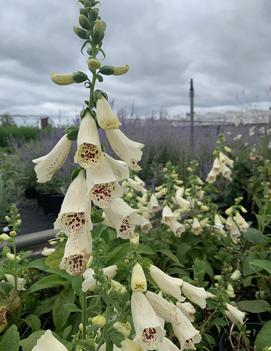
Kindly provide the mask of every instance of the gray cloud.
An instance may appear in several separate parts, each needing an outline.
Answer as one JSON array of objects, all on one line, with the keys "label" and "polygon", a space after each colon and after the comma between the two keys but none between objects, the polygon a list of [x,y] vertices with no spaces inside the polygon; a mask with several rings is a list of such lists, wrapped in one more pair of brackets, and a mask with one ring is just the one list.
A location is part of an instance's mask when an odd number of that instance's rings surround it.
[{"label": "gray cloud", "polygon": [[[177,111],[179,106],[187,106],[189,78],[194,77],[196,89],[197,106],[202,108],[249,103],[256,101],[269,101],[270,97],[267,90],[270,85],[271,71],[271,24],[270,20],[271,4],[269,0],[181,0],[136,0],[103,0],[101,13],[107,23],[107,34],[103,45],[107,55],[105,63],[115,65],[129,63],[131,68],[128,75],[121,77],[106,77],[103,87],[116,102],[117,107],[135,104],[137,112],[146,114],[153,110],[159,110],[160,106]],[[54,86],[50,80],[50,72],[55,71],[67,72],[85,69],[85,58],[80,55],[80,39],[73,34],[72,27],[77,22],[78,8],[76,0],[45,0],[41,3],[35,0],[14,0],[6,3],[0,13],[0,112],[24,113],[57,114],[59,110],[72,113],[79,110],[87,93],[82,86],[62,87]]]}]

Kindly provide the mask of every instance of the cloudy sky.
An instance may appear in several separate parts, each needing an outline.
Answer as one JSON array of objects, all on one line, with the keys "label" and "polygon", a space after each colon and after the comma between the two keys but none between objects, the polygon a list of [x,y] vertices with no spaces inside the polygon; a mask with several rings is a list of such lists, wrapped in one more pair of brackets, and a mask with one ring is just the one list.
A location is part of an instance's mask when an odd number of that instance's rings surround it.
[{"label": "cloudy sky", "polygon": [[[107,24],[107,32],[104,47],[107,57],[104,63],[118,65],[128,63],[131,67],[128,75],[120,77],[106,77],[103,89],[108,92],[110,99],[115,99],[116,109],[122,106],[129,108],[134,103],[137,114],[149,115],[152,110],[159,111],[161,107],[173,113],[187,111],[189,79],[194,77],[196,92],[196,109],[201,110],[210,110],[233,107],[252,106],[257,102],[263,106],[267,106],[271,100],[271,20],[271,0],[102,0],[101,14]],[[86,94],[86,89],[78,85],[65,87],[54,86],[50,79],[50,72],[67,72],[86,69],[85,58],[80,53],[81,40],[72,33],[72,26],[77,23],[78,7],[76,0],[13,0],[4,3],[0,13],[0,112],[55,115],[63,113],[79,111]]]}]

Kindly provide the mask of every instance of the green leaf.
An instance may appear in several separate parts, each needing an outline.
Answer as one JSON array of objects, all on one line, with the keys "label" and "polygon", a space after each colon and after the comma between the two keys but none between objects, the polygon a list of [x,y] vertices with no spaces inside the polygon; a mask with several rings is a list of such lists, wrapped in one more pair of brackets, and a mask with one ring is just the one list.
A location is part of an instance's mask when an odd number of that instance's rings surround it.
[{"label": "green leaf", "polygon": [[32,293],[37,291],[54,287],[58,287],[60,285],[64,286],[68,284],[67,280],[54,274],[52,274],[42,278],[31,286],[29,289],[29,292]]},{"label": "green leaf", "polygon": [[184,265],[180,263],[180,262],[177,256],[171,252],[172,251],[165,249],[167,250],[159,250],[159,252],[166,256],[175,263],[179,266],[183,268],[184,268]]},{"label": "green leaf", "polygon": [[64,305],[64,309],[68,312],[72,313],[73,312],[79,312],[80,314],[81,310],[78,306],[73,303],[68,303]]},{"label": "green leaf", "polygon": [[271,261],[266,260],[256,259],[257,260],[253,260],[249,262],[249,263],[252,268],[254,267],[258,267],[264,270],[266,270],[270,275],[271,273]]},{"label": "green leaf", "polygon": [[62,334],[63,339],[66,339],[64,340],[68,339],[68,338],[72,331],[73,327],[74,326],[71,325],[67,326],[64,330]]},{"label": "green leaf", "polygon": [[33,333],[28,337],[22,340],[21,340],[20,344],[22,348],[23,351],[32,351],[32,350],[37,343],[37,340],[43,335],[45,331],[44,330],[40,330]]},{"label": "green leaf", "polygon": [[25,319],[23,319],[27,325],[31,328],[33,332],[40,330],[41,324],[41,322],[38,316],[34,314],[32,314],[28,315]]},{"label": "green leaf", "polygon": [[20,341],[20,339],[18,331],[16,326],[14,325],[12,325],[5,333],[2,339],[0,346],[0,351],[19,351]]},{"label": "green leaf", "polygon": [[271,347],[271,321],[267,321],[269,322],[266,322],[258,334],[256,338],[255,343],[256,351],[263,351],[268,348]]},{"label": "green leaf", "polygon": [[244,301],[240,301],[236,302],[238,307],[243,311],[253,313],[259,313],[271,311],[271,306],[267,301],[263,300],[242,300]]},{"label": "green leaf", "polygon": [[59,248],[46,258],[46,265],[50,267],[51,268],[59,268],[59,265],[61,261],[64,254],[64,247],[60,247],[62,248]]},{"label": "green leaf", "polygon": [[66,289],[61,291],[61,292],[57,297],[54,303],[53,308],[53,320],[55,325],[58,330],[61,330],[65,325],[68,319],[71,312],[65,310],[64,306],[67,304],[73,304],[75,299],[75,297],[74,293],[72,289]]},{"label": "green leaf", "polygon": [[125,243],[121,245],[119,245],[112,250],[112,251],[108,253],[106,261],[106,264],[110,265],[123,260],[123,258],[125,258],[128,252],[130,247],[130,243]]},{"label": "green leaf", "polygon": [[137,252],[143,255],[147,255],[151,256],[156,255],[156,253],[153,249],[153,248],[147,245],[141,244],[140,244],[137,250]]},{"label": "green leaf", "polygon": [[248,228],[243,234],[244,239],[245,239],[250,242],[254,244],[260,244],[264,243],[267,239],[267,237],[266,236],[262,234],[262,232],[257,229],[253,228]]},{"label": "green leaf", "polygon": [[36,308],[34,312],[37,316],[40,316],[44,314],[49,313],[52,309],[53,304],[56,297],[57,296],[53,296],[53,297],[47,299],[40,302],[40,303]]},{"label": "green leaf", "polygon": [[34,269],[38,269],[43,271],[47,271],[48,267],[45,262],[45,258],[38,258],[40,259],[36,259],[29,262],[26,266],[26,268],[31,269],[31,268]]}]

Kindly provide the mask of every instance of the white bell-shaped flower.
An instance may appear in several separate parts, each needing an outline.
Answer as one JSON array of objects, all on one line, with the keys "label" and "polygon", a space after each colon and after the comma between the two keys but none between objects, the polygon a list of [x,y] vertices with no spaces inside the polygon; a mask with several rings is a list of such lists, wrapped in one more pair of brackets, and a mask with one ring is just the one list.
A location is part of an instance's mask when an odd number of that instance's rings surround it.
[{"label": "white bell-shaped flower", "polygon": [[215,158],[213,164],[213,168],[212,166],[213,172],[217,175],[219,175],[221,171],[222,165],[222,163],[219,158]]},{"label": "white bell-shaped flower", "polygon": [[105,130],[108,139],[113,150],[123,161],[125,161],[130,169],[136,171],[141,170],[137,163],[141,160],[142,154],[142,150],[141,150],[144,146],[143,144],[130,140],[127,136],[118,129]]},{"label": "white bell-shaped flower", "polygon": [[142,346],[144,350],[156,350],[159,344],[162,340],[166,333],[162,326],[158,318],[151,305],[144,294],[141,292],[133,292],[131,299],[131,307],[132,315],[134,326],[136,333],[135,342]]},{"label": "white bell-shaped flower", "polygon": [[55,338],[50,330],[48,330],[44,332],[44,333],[37,341],[36,345],[33,347],[32,351],[46,351],[50,350],[55,351],[68,351],[68,349],[59,341]]},{"label": "white bell-shaped flower", "polygon": [[193,219],[191,231],[194,233],[192,234],[199,235],[202,231],[202,227],[198,219],[196,217]]},{"label": "white bell-shaped flower", "polygon": [[125,338],[121,343],[122,351],[144,351],[142,347],[142,346],[139,345],[135,342],[127,338]]},{"label": "white bell-shaped flower", "polygon": [[181,350],[187,350],[185,349],[192,350],[196,350],[195,344],[200,343],[202,339],[200,334],[199,331],[194,328],[192,324],[189,320],[184,314],[184,322],[181,324],[177,325],[172,323],[173,331],[175,335],[178,339],[181,347]]},{"label": "white bell-shaped flower", "polygon": [[[97,284],[97,282],[95,278],[95,273],[93,269],[92,268],[88,268],[83,274],[84,281],[83,281],[82,285],[82,289],[84,292],[88,291],[92,291],[96,288]],[[112,265],[102,269],[103,272],[106,277],[111,280],[117,273],[117,267],[116,265]]]},{"label": "white bell-shaped flower", "polygon": [[123,239],[129,239],[136,236],[135,229],[136,225],[140,225],[142,219],[140,215],[123,200],[121,198],[117,198],[112,201],[110,206],[104,210],[106,221],[111,226],[115,228],[117,232],[117,236]]},{"label": "white bell-shaped flower", "polygon": [[146,190],[142,184],[141,182],[137,182],[137,181],[131,178],[128,178],[127,181],[127,185],[129,186],[136,191],[139,192],[143,193],[147,191]]},{"label": "white bell-shaped flower", "polygon": [[180,223],[176,220],[173,220],[169,225],[169,226],[171,230],[174,234],[177,237],[181,237],[181,236],[186,230],[186,229],[185,225]]},{"label": "white bell-shaped flower", "polygon": [[148,208],[151,210],[149,211],[155,212],[159,211],[160,208],[158,200],[154,194],[152,194],[149,201],[148,206]]},{"label": "white bell-shaped flower", "polygon": [[168,301],[158,294],[149,291],[146,293],[146,297],[153,308],[158,317],[162,318],[164,320],[168,321],[172,323],[178,324],[182,322],[182,317],[181,313],[177,307],[172,303]]},{"label": "white bell-shaped flower", "polygon": [[125,162],[121,160],[117,160],[108,155],[109,154],[104,153],[105,158],[106,158],[110,165],[112,170],[118,181],[121,181],[129,178],[130,171],[128,166]]},{"label": "white bell-shaped flower", "polygon": [[[17,290],[20,291],[24,291],[26,290],[25,286],[26,284],[26,280],[23,278],[21,278],[17,277]],[[10,274],[5,274],[5,277],[8,283],[13,287],[15,287],[15,279],[14,275]]]},{"label": "white bell-shaped flower", "polygon": [[87,188],[91,199],[95,205],[101,208],[107,208],[111,203],[113,199],[117,198],[122,196],[123,192],[121,186],[118,184],[117,179],[111,168],[109,163],[105,157],[104,157],[95,168],[91,168],[87,169]]},{"label": "white bell-shaped flower", "polygon": [[176,191],[175,197],[175,201],[177,205],[178,205],[182,212],[186,212],[190,210],[191,210],[191,203],[190,201],[185,199],[177,194],[177,193]]},{"label": "white bell-shaped flower", "polygon": [[234,217],[234,220],[240,229],[243,231],[249,228],[249,225],[239,212],[238,211]]},{"label": "white bell-shaped flower", "polygon": [[196,311],[193,305],[189,302],[185,302],[181,303],[182,302],[177,302],[176,305],[188,318],[191,322],[193,322],[195,318],[195,315]]},{"label": "white bell-shaped flower", "polygon": [[101,98],[99,98],[97,102],[96,113],[97,120],[100,127],[106,130],[109,129],[118,129],[121,124],[118,117],[114,111],[112,110],[110,105],[103,95]]},{"label": "white bell-shaped flower", "polygon": [[183,280],[182,288],[181,286],[182,292],[185,296],[188,299],[195,304],[199,306],[203,309],[207,308],[206,307],[206,299],[208,298],[212,298],[215,296],[214,295],[208,292],[203,288],[201,287],[197,287],[188,283],[184,281]]},{"label": "white bell-shaped flower", "polygon": [[221,163],[221,164],[225,164],[229,166],[231,168],[233,167],[234,161],[231,159],[226,155],[224,153],[220,152],[219,155],[219,159]]},{"label": "white bell-shaped flower", "polygon": [[52,177],[57,170],[61,168],[65,161],[71,149],[72,141],[68,139],[67,135],[64,135],[54,147],[48,154],[39,158],[33,160],[32,162],[36,164],[35,168],[34,168],[37,175],[37,181],[40,183],[45,183],[51,180]]},{"label": "white bell-shaped flower", "polygon": [[182,295],[182,293],[181,288],[183,284],[183,280],[181,279],[172,277],[165,273],[160,269],[154,265],[150,265],[149,271],[151,276],[154,281],[163,292],[169,295],[174,297],[179,301],[184,301],[185,299]]},{"label": "white bell-shaped flower", "polygon": [[74,180],[73,180],[68,189],[61,207],[61,209],[57,219],[54,224],[54,228],[64,230],[68,236],[72,239],[80,235],[81,231],[85,231],[87,227],[90,231],[92,229],[92,225],[90,217],[90,209],[91,203],[87,196],[87,185],[85,175],[83,170],[81,170]]},{"label": "white bell-shaped flower", "polygon": [[162,221],[161,221],[163,224],[170,225],[171,222],[175,220],[175,217],[172,211],[168,205],[166,205],[163,207],[162,214]]},{"label": "white bell-shaped flower", "polygon": [[217,177],[217,173],[213,170],[213,167],[208,174],[206,180],[206,182],[210,183],[214,183],[215,182]]},{"label": "white bell-shaped flower", "polygon": [[142,266],[138,263],[137,263],[133,266],[132,270],[131,279],[131,287],[132,291],[137,292],[146,292],[147,288],[147,282]]},{"label": "white bell-shaped flower", "polygon": [[230,181],[233,179],[231,177],[232,171],[226,164],[223,164],[221,170],[221,172],[224,178]]},{"label": "white bell-shaped flower", "polygon": [[81,232],[79,236],[74,239],[68,238],[65,247],[64,255],[60,264],[60,269],[65,270],[71,275],[75,276],[82,275],[85,271],[88,263],[91,257],[92,251],[92,239],[89,230],[84,230],[86,231]]},{"label": "white bell-shaped flower", "polygon": [[89,168],[93,168],[98,165],[101,159],[104,157],[102,153],[101,148],[99,136],[95,120],[94,120],[89,111],[87,111],[81,121],[78,134],[77,141],[77,150],[75,156],[74,161],[82,167],[86,169]]},{"label": "white bell-shaped flower", "polygon": [[181,350],[168,339],[169,338],[164,337],[162,341],[158,346],[158,351],[179,351]]},{"label": "white bell-shaped flower", "polygon": [[229,231],[230,237],[233,242],[235,244],[239,242],[241,235],[241,228],[239,228],[234,219],[230,216],[229,216],[226,221],[226,227]]},{"label": "white bell-shaped flower", "polygon": [[237,308],[230,304],[226,303],[226,308],[225,313],[228,319],[229,319],[236,325],[240,325],[244,324],[245,313],[241,311]]}]

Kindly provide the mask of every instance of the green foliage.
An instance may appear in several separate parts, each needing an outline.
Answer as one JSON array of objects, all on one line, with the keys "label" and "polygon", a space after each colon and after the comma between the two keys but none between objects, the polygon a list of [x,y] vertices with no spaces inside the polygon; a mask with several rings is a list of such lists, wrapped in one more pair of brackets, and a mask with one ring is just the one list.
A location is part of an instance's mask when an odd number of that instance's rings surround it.
[{"label": "green foliage", "polygon": [[12,126],[0,126],[0,147],[8,147],[11,139],[15,139],[19,143],[27,142],[35,139],[37,134],[37,132],[36,128],[32,127],[22,127],[14,126],[10,125]]},{"label": "green foliage", "polygon": [[20,339],[18,331],[16,326],[14,325],[12,325],[5,333],[1,341],[0,346],[0,351],[19,351],[20,341]]},{"label": "green foliage", "polygon": [[271,321],[266,322],[261,330],[257,335],[255,343],[256,351],[268,351],[267,349],[271,347],[271,332],[270,334],[271,326]]}]

